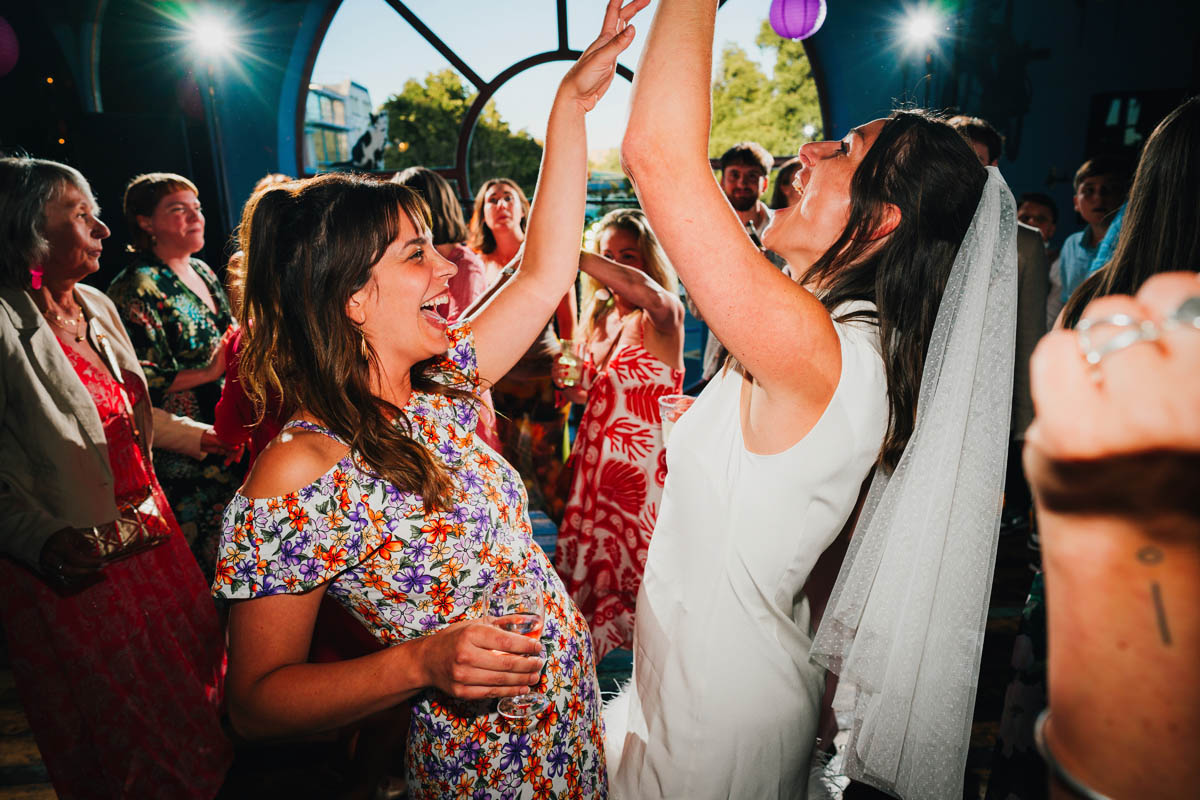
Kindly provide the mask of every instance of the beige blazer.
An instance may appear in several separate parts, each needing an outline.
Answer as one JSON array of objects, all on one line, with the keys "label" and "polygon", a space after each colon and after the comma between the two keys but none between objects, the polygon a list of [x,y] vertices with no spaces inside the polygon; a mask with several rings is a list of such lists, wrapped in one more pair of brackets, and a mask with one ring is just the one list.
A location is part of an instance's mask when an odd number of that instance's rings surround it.
[{"label": "beige blazer", "polygon": [[[101,419],[90,394],[79,379],[51,329],[26,291],[4,287],[0,292],[0,420],[0,551],[36,568],[42,547],[52,534],[66,527],[89,527],[113,521],[116,516],[113,479]],[[136,356],[114,305],[101,291],[79,283],[76,291],[89,319],[89,341],[96,347],[96,333],[106,334],[121,367],[145,381]],[[201,458],[200,437],[207,426],[151,408],[147,399],[134,407],[135,416],[147,453],[154,434],[162,435],[159,445]]]}]

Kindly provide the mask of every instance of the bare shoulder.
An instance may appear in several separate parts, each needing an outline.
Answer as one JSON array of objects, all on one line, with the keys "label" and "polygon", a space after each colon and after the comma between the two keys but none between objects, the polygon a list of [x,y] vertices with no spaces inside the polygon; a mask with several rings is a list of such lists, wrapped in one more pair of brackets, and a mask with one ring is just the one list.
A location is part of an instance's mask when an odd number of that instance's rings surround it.
[{"label": "bare shoulder", "polygon": [[300,429],[288,429],[279,434],[258,456],[241,490],[242,494],[250,498],[267,498],[281,496],[298,490],[314,482],[330,470],[348,453],[348,446],[321,433]]}]

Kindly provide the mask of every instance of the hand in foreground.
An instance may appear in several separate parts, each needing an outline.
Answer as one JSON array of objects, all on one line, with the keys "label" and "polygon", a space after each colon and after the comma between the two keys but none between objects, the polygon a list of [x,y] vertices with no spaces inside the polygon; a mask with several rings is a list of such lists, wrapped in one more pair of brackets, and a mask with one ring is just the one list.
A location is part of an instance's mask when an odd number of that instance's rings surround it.
[{"label": "hand in foreground", "polygon": [[463,699],[478,699],[520,695],[536,684],[544,663],[541,644],[535,639],[502,630],[482,620],[476,619],[455,623],[420,640],[422,649],[419,658],[425,669],[425,684],[433,686],[451,696]]},{"label": "hand in foreground", "polygon": [[1025,465],[1040,502],[1054,512],[1200,513],[1200,280],[1194,272],[1154,275],[1134,297],[1112,296],[1098,298],[1085,309],[1079,331],[1055,331],[1046,336],[1035,351],[1031,367],[1036,420],[1026,435]]},{"label": "hand in foreground", "polygon": [[44,574],[63,584],[69,585],[100,573],[104,563],[81,532],[73,528],[64,528],[53,534],[43,546],[39,559],[39,567]]},{"label": "hand in foreground", "polygon": [[633,0],[623,6],[621,0],[609,0],[600,34],[583,53],[563,79],[560,90],[567,92],[577,101],[585,112],[591,110],[603,96],[614,77],[617,57],[630,45],[634,37],[634,28],[628,23],[638,12],[649,4],[650,0]]}]

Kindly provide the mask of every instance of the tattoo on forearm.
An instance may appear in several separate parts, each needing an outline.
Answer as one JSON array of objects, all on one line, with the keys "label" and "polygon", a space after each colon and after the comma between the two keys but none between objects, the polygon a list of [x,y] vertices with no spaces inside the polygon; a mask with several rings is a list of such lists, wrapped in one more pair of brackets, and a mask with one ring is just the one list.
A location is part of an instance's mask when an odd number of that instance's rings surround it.
[{"label": "tattoo on forearm", "polygon": [[[1160,637],[1164,645],[1170,646],[1172,642],[1160,585],[1157,581],[1151,581],[1151,595],[1155,611]],[[1153,546],[1146,546],[1137,551],[1137,557],[1140,562],[1148,566],[1156,566],[1164,561],[1165,555],[1160,548]]]}]

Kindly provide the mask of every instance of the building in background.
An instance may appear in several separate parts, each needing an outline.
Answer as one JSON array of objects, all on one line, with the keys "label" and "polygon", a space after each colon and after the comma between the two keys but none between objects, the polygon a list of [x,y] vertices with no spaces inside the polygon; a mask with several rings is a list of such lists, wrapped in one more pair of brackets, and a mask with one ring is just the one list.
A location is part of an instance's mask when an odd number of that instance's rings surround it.
[{"label": "building in background", "polygon": [[304,171],[322,171],[335,166],[346,166],[351,161],[353,145],[371,125],[372,105],[369,91],[359,83],[347,79],[337,84],[310,84],[306,100],[304,135]]}]

